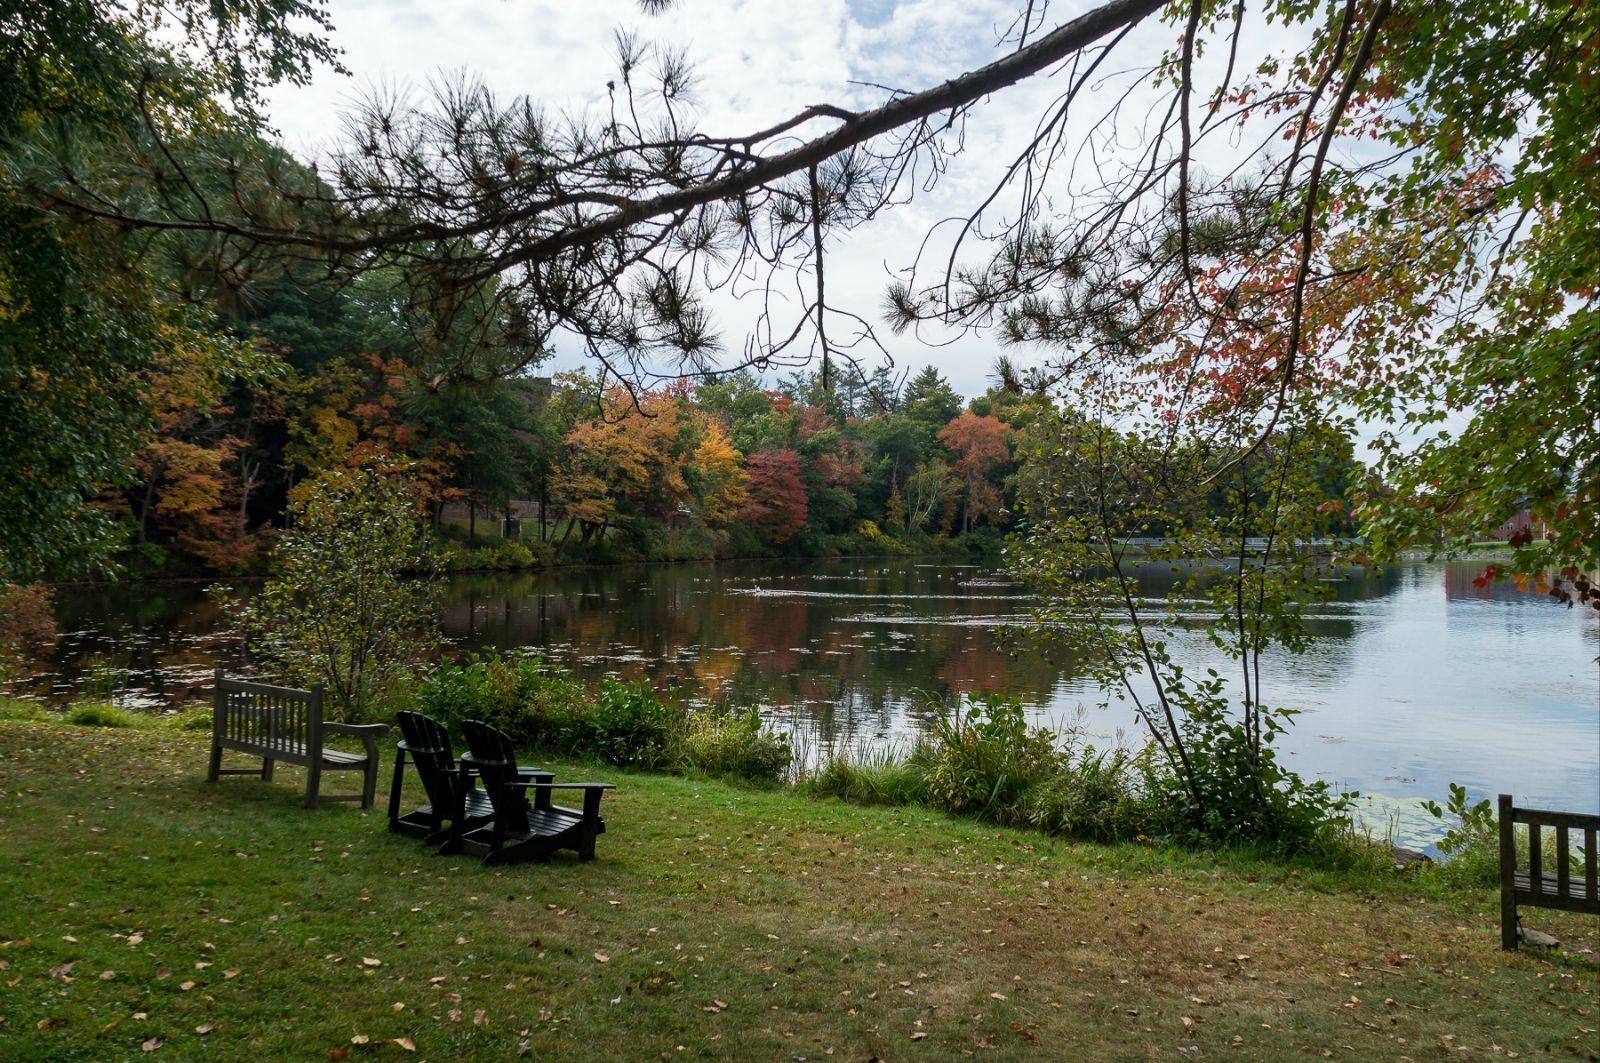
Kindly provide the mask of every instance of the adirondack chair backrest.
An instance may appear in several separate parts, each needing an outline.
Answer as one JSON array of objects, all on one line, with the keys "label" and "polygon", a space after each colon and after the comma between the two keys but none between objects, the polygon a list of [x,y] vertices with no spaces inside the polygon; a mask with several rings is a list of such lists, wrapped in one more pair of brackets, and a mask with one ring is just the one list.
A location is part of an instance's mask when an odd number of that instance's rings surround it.
[{"label": "adirondack chair backrest", "polygon": [[320,687],[309,691],[224,678],[219,670],[214,679],[214,732],[218,739],[269,749],[313,751],[321,741],[322,699]]},{"label": "adirondack chair backrest", "polygon": [[479,721],[467,720],[462,723],[463,733],[498,820],[505,829],[513,832],[528,829],[526,792],[510,785],[518,781],[518,770],[514,748],[510,739],[503,731]]},{"label": "adirondack chair backrest", "polygon": [[448,810],[454,807],[455,788],[458,784],[455,773],[457,767],[447,729],[437,721],[423,714],[409,711],[400,711],[397,716],[404,741],[432,806],[438,810]]}]

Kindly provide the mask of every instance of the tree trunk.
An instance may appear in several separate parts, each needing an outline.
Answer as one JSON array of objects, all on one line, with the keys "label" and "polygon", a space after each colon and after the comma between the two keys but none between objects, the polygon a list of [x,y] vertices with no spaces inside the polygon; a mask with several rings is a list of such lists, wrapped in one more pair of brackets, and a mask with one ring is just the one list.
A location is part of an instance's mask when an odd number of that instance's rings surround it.
[{"label": "tree trunk", "polygon": [[546,524],[548,475],[540,477],[539,496],[539,541],[542,543],[546,541]]},{"label": "tree trunk", "polygon": [[142,545],[147,541],[148,515],[152,505],[155,486],[155,473],[153,472],[147,480],[144,495],[140,506],[139,519],[138,543]]}]

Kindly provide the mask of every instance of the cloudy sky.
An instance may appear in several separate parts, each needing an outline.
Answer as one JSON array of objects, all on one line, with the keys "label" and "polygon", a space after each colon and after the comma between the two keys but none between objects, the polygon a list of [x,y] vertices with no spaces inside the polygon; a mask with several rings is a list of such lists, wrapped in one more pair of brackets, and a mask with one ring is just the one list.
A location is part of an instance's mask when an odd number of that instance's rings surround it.
[{"label": "cloudy sky", "polygon": [[[861,82],[912,90],[927,87],[996,58],[999,37],[1023,5],[1013,0],[819,0],[804,5],[764,0],[681,0],[666,16],[645,16],[633,0],[331,0],[331,9],[350,76],[322,72],[310,86],[282,88],[272,100],[272,116],[288,146],[308,158],[337,142],[340,111],[373,90],[423,92],[430,80],[464,74],[480,78],[504,99],[526,94],[547,107],[579,111],[604,99],[606,81],[614,76],[612,37],[619,26],[687,52],[698,73],[697,103],[703,131],[741,133],[769,125],[812,103],[831,102],[857,109],[881,101],[884,93]],[[845,306],[874,320],[891,273],[910,264],[930,227],[987,194],[1005,165],[1029,136],[1043,108],[1061,89],[1060,80],[1043,75],[1007,91],[980,108],[966,127],[964,151],[933,190],[830,246],[829,289]],[[898,371],[934,363],[964,393],[980,392],[999,343],[991,337],[966,335],[936,346],[911,337],[886,339]],[[1102,114],[1113,94],[1128,84],[1114,72],[1150,62],[1175,38],[1173,28],[1148,23],[1130,36],[1106,68],[1113,78],[1082,108],[1085,116]],[[717,309],[725,344],[737,350],[745,338],[737,307]],[[1091,5],[1089,0],[1057,1],[1048,8],[1051,28]],[[1026,365],[1040,353],[1015,349],[1007,352]]]}]

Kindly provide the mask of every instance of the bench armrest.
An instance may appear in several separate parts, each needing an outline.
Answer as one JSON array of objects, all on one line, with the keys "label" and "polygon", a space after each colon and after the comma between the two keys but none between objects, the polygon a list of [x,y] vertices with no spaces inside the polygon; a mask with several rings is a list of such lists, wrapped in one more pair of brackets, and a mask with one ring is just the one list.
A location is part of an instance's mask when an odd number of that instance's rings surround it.
[{"label": "bench armrest", "polygon": [[371,766],[371,770],[375,771],[379,758],[377,739],[389,734],[390,728],[388,724],[375,724],[359,725],[324,721],[322,728],[324,736],[330,734],[350,736],[360,739]]}]

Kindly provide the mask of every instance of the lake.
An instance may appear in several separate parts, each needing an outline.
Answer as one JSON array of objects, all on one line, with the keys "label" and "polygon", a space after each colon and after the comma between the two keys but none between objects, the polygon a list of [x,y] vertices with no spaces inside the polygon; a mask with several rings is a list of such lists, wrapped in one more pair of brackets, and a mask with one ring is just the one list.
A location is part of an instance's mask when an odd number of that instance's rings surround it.
[{"label": "lake", "polygon": [[[835,743],[907,742],[927,721],[930,694],[999,691],[1018,697],[1045,724],[1079,727],[1095,744],[1138,741],[1134,718],[1122,708],[1098,708],[1099,693],[1067,663],[1009,651],[999,629],[1027,609],[1026,593],[997,568],[934,559],[783,561],[598,568],[458,577],[449,582],[440,620],[447,636],[462,648],[537,647],[588,675],[643,676],[702,695],[756,706],[813,754]],[[1391,817],[1401,838],[1426,841],[1437,826],[1417,813],[1416,798],[1443,798],[1451,781],[1464,783],[1476,797],[1511,791],[1524,803],[1594,812],[1600,804],[1600,618],[1506,586],[1473,587],[1482,563],[1408,564],[1343,580],[1313,614],[1316,640],[1306,654],[1274,656],[1264,674],[1267,701],[1304,711],[1281,745],[1294,769],[1372,795],[1375,825]],[[49,668],[21,684],[28,692],[58,695],[94,674],[132,703],[163,704],[198,697],[214,666],[239,658],[228,624],[197,583],[60,588],[56,597],[62,641]],[[1180,631],[1171,637],[1178,658],[1191,667],[1225,663],[1199,634]]]}]

